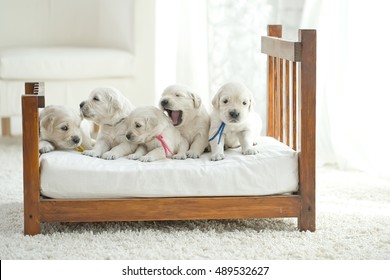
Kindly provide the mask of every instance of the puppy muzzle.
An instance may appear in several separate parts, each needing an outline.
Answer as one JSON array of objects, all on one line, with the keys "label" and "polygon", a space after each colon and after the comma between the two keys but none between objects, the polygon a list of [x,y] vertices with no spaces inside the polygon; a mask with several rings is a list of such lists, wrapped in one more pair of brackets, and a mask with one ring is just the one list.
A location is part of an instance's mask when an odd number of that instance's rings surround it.
[{"label": "puppy muzzle", "polygon": [[71,139],[74,144],[79,144],[81,141],[80,137],[78,136],[72,136]]},{"label": "puppy muzzle", "polygon": [[126,138],[128,141],[132,141],[133,135],[134,134],[128,133],[124,136],[126,136]]},{"label": "puppy muzzle", "polygon": [[229,121],[234,123],[239,122],[240,111],[239,113],[238,111],[234,109],[234,110],[229,111]]}]

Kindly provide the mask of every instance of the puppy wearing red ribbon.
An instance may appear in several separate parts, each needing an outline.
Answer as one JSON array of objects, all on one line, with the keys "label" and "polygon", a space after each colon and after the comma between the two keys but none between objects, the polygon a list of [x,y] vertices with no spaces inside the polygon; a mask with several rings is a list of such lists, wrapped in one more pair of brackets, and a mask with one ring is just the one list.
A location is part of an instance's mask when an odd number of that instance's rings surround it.
[{"label": "puppy wearing red ribbon", "polygon": [[128,156],[129,159],[138,160],[145,162],[149,162],[159,160],[170,157],[174,159],[186,159],[186,153],[189,148],[189,144],[188,142],[173,125],[171,120],[166,116],[162,110],[152,106],[147,106],[135,108],[125,120],[127,127],[126,137],[129,142],[139,145],[136,151]]}]

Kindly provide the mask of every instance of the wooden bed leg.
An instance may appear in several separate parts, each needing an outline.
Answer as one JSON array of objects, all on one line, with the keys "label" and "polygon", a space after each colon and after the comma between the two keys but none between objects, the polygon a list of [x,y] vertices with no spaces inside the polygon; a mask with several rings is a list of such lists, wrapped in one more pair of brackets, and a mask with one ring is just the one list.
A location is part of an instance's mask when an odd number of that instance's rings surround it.
[{"label": "wooden bed leg", "polygon": [[11,122],[10,117],[2,117],[1,120],[2,132],[2,136],[5,137],[11,136]]},{"label": "wooden bed leg", "polygon": [[301,151],[299,157],[299,168],[300,192],[302,200],[301,214],[298,220],[298,226],[301,231],[309,230],[314,232],[316,228],[315,209],[315,194],[316,172],[316,30],[299,30],[299,38],[302,43],[302,54],[301,63],[299,69],[299,74],[301,83],[300,88],[299,95],[301,106],[300,110],[301,112],[300,122],[301,126]]},{"label": "wooden bed leg", "polygon": [[41,230],[40,223],[40,191],[39,168],[39,148],[38,140],[39,142],[38,103],[38,97],[29,92],[31,86],[26,84],[26,95],[22,96],[22,107],[23,141],[23,170],[24,192],[24,235],[32,235],[39,234]]}]

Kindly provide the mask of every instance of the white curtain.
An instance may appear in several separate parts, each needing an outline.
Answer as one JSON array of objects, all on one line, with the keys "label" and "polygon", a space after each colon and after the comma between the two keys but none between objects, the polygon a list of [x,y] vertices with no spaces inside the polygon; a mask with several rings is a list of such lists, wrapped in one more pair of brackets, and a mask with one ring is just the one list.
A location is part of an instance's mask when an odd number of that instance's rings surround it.
[{"label": "white curtain", "polygon": [[372,0],[368,1],[358,0],[307,0],[302,20],[302,28],[316,28],[318,37],[317,52],[317,142],[318,164],[335,163],[342,168],[363,170],[390,180],[390,101],[389,72],[388,68],[390,64],[389,53],[390,48],[387,29],[390,23],[386,1]]},{"label": "white curtain", "polygon": [[[267,56],[261,53],[260,36],[266,34],[267,30],[267,24],[272,21],[274,7],[266,0],[208,0],[208,29],[209,69],[209,82],[210,94],[214,95],[222,84],[229,82],[235,81],[244,83],[254,94],[256,104],[255,109],[261,116],[264,121],[266,118],[266,87],[267,75],[266,68]],[[265,128],[262,133],[265,134]]]},{"label": "white curtain", "polygon": [[203,100],[208,100],[209,93],[208,90],[208,56],[207,33],[207,17],[206,0],[156,0],[156,74],[156,100],[158,100],[165,87],[173,83],[185,84],[192,88],[201,96]]},{"label": "white curtain", "polygon": [[199,94],[206,105],[210,107],[211,98],[222,84],[231,81],[240,81],[244,83],[255,93],[255,97],[258,104],[256,108],[265,118],[265,108],[266,56],[260,53],[260,35],[266,33],[266,27],[271,15],[271,6],[267,0],[162,0],[156,0],[156,100],[167,85],[174,83],[181,83],[189,85]]}]

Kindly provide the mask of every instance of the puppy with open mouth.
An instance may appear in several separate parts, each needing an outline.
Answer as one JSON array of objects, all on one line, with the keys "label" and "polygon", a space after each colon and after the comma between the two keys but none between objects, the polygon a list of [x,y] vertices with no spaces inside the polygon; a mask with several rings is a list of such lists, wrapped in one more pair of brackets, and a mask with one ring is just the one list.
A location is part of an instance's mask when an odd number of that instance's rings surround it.
[{"label": "puppy with open mouth", "polygon": [[190,147],[186,154],[188,158],[199,158],[200,156],[208,146],[208,134],[210,126],[210,117],[199,96],[187,87],[183,85],[176,85],[178,84],[169,86],[163,91],[159,104],[160,108],[167,113],[171,120],[173,125],[179,130],[182,135],[189,142]]},{"label": "puppy with open mouth", "polygon": [[220,88],[212,100],[213,110],[211,114],[211,123],[209,135],[211,150],[211,160],[216,161],[224,159],[224,148],[235,148],[241,146],[242,154],[247,155],[253,155],[259,152],[257,147],[255,146],[258,142],[262,126],[262,122],[260,116],[254,112],[254,98],[252,93],[247,87],[240,83],[227,83]]},{"label": "puppy with open mouth", "polygon": [[39,119],[40,128],[39,135],[39,151],[41,154],[56,150],[91,149],[94,141],[90,135],[91,128],[87,121],[83,120],[80,114],[75,110],[66,106],[56,105],[51,105],[46,107],[40,112]]},{"label": "puppy with open mouth", "polygon": [[104,159],[111,160],[122,157],[134,152],[137,146],[127,141],[125,137],[126,127],[124,124],[124,120],[134,108],[134,107],[126,97],[117,89],[110,87],[98,87],[91,92],[88,99],[80,103],[80,111],[85,118],[94,122],[99,126],[99,130],[96,141],[95,147],[91,150],[85,150],[82,154],[93,157],[100,157]]},{"label": "puppy with open mouth", "polygon": [[126,139],[131,143],[138,146],[136,152],[128,156],[129,159],[139,160],[143,162],[149,162],[171,157],[174,159],[186,159],[186,152],[188,149],[189,145],[187,141],[173,125],[168,117],[158,108],[151,106],[135,108],[125,120],[127,127]]}]

